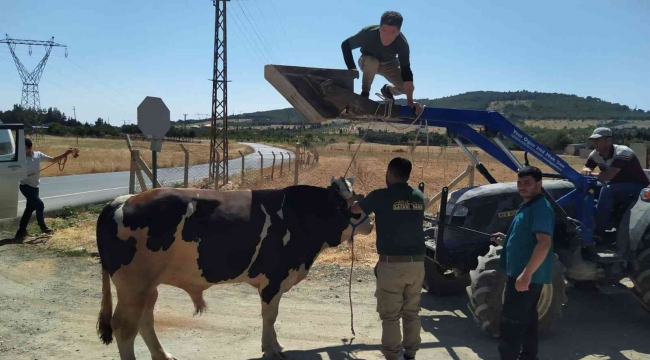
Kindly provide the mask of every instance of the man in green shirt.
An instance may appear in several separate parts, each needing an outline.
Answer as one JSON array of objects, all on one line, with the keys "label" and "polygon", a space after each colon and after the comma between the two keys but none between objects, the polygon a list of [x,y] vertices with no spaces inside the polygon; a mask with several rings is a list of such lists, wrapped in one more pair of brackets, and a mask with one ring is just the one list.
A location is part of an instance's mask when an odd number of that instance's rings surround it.
[{"label": "man in green shirt", "polygon": [[[351,212],[358,214],[375,214],[376,230],[377,237],[376,244],[379,260],[375,269],[377,284],[375,295],[377,299],[377,310],[382,321],[382,352],[387,360],[398,360],[400,349],[404,349],[403,359],[413,359],[421,344],[419,311],[420,297],[425,272],[424,267],[424,259],[425,249],[423,227],[425,200],[421,191],[408,185],[412,164],[408,159],[397,157],[390,161],[386,174],[387,187],[370,192],[366,197],[352,205]],[[400,329],[400,316],[403,322],[404,334],[403,342]]]},{"label": "man in green shirt", "polygon": [[500,257],[499,268],[506,271],[508,277],[500,325],[499,352],[502,360],[537,360],[538,346],[537,342],[538,316],[537,307],[544,284],[552,284],[553,258],[553,245],[552,241],[555,222],[555,215],[550,203],[542,193],[542,172],[538,167],[528,166],[518,172],[517,188],[523,200],[509,228],[507,236],[501,233],[492,234],[496,243],[501,244],[505,237],[505,244]]},{"label": "man in green shirt", "polygon": [[392,85],[385,84],[381,90],[382,95],[389,99],[394,99],[394,95],[406,94],[409,107],[415,107],[418,113],[422,110],[420,105],[414,102],[413,97],[414,88],[413,77],[410,65],[410,50],[406,37],[400,32],[403,21],[401,13],[388,11],[381,16],[380,25],[371,25],[363,28],[356,34],[343,41],[341,46],[345,63],[349,70],[355,70],[356,66],[353,59],[352,50],[361,47],[361,56],[358,63],[363,73],[361,96],[368,97],[375,75],[379,74],[385,77]]}]

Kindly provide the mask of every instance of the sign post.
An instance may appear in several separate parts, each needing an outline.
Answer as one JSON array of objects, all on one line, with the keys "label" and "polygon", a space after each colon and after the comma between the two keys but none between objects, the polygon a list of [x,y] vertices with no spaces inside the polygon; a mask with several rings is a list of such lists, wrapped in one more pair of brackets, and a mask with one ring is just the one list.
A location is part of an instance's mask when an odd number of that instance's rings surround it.
[{"label": "sign post", "polygon": [[147,96],[137,108],[137,124],[141,131],[151,139],[152,161],[152,188],[156,188],[157,180],[157,152],[160,152],[162,148],[162,142],[165,135],[169,130],[171,126],[170,117],[170,111],[164,103],[161,98],[155,97]]}]

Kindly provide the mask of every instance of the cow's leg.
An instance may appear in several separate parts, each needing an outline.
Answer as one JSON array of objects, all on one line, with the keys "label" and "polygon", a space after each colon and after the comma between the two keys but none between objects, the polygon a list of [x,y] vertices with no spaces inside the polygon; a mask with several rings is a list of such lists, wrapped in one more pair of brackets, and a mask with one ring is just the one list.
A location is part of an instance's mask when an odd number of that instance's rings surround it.
[{"label": "cow's leg", "polygon": [[274,328],[274,325],[278,315],[279,309],[279,303],[282,295],[279,291],[268,304],[262,299],[262,316],[263,320],[262,341],[262,350],[264,354],[264,359],[284,359],[285,357],[284,353],[282,353],[283,347],[277,342],[277,335]]},{"label": "cow's leg", "polygon": [[115,311],[111,320],[111,325],[114,332],[121,360],[135,360],[134,346],[134,342],[138,332],[138,326],[144,310],[146,300],[146,296],[140,296],[130,293],[120,292],[120,288],[116,286],[117,290],[118,300]]},{"label": "cow's leg", "polygon": [[139,323],[139,331],[152,356],[152,360],[176,360],[172,355],[165,351],[162,345],[156,335],[154,327],[154,308],[157,300],[158,292],[155,288],[149,295],[146,302],[142,317]]}]

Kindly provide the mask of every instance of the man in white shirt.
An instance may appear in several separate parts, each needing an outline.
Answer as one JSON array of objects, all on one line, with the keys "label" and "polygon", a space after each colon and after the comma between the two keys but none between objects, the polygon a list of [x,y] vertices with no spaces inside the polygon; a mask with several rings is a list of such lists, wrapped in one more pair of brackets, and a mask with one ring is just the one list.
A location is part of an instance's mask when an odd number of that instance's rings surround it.
[{"label": "man in white shirt", "polygon": [[15,236],[15,240],[22,240],[27,234],[27,226],[30,220],[32,213],[36,211],[37,221],[43,233],[51,233],[53,230],[46,226],[44,219],[44,205],[42,201],[39,197],[40,173],[40,165],[43,160],[52,163],[58,162],[73,152],[72,148],[63,154],[53,158],[39,151],[33,151],[31,139],[25,139],[26,155],[26,163],[27,177],[20,182],[19,188],[26,200],[26,206],[23,214],[21,218],[19,228]]}]

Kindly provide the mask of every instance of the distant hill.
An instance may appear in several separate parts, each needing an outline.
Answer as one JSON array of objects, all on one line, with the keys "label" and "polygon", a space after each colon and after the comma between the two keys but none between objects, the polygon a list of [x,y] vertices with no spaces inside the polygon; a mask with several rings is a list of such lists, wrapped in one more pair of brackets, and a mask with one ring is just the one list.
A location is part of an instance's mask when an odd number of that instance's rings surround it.
[{"label": "distant hill", "polygon": [[[585,119],[606,121],[627,120],[650,120],[650,111],[631,109],[627,106],[609,102],[591,96],[581,97],[575,95],[524,91],[506,92],[484,91],[476,91],[435,99],[417,99],[416,101],[426,106],[463,109],[484,110],[494,110],[498,111],[511,121],[536,120],[581,120]],[[255,124],[302,123],[302,116],[293,108],[280,109],[243,114],[233,118],[251,118]],[[406,100],[402,98],[396,102],[402,105],[406,105]]]}]

